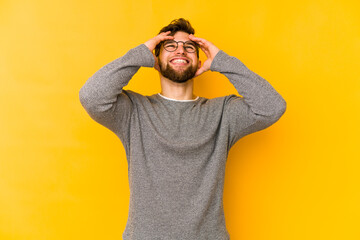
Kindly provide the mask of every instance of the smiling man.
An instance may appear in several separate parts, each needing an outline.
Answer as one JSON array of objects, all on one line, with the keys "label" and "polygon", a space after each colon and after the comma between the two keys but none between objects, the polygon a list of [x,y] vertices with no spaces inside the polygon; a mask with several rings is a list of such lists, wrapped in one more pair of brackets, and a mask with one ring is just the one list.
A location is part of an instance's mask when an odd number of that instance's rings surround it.
[{"label": "smiling man", "polygon": [[[80,101],[90,116],[96,121],[114,132],[121,140],[126,152],[130,192],[128,220],[123,236],[123,240],[229,240],[230,236],[226,228],[223,207],[223,192],[226,160],[230,149],[239,139],[249,134],[265,129],[279,120],[286,110],[286,102],[276,90],[264,79],[250,70],[238,59],[227,54],[205,39],[194,36],[194,30],[187,20],[181,18],[173,21],[161,30],[157,36],[130,50],[123,56],[107,64],[90,77],[80,91]],[[209,70],[219,72],[225,75],[234,86],[241,97],[234,94],[212,99],[196,96],[193,91],[194,78]],[[140,67],[152,67],[159,71],[161,86],[161,93],[145,96],[130,90],[123,89]],[[203,65],[199,59],[199,50],[205,52],[206,58]],[[144,81],[154,81],[149,78]]]},{"label": "smiling man", "polygon": [[[174,34],[174,39],[181,39],[185,41],[181,41],[169,40],[163,43],[163,48],[165,51],[161,50],[159,61],[160,77],[162,82],[169,80],[178,83],[183,83],[194,77],[200,63],[195,55],[189,53],[194,53],[199,50],[195,43],[189,40],[189,34],[181,31]],[[172,53],[176,51],[173,55]]]}]

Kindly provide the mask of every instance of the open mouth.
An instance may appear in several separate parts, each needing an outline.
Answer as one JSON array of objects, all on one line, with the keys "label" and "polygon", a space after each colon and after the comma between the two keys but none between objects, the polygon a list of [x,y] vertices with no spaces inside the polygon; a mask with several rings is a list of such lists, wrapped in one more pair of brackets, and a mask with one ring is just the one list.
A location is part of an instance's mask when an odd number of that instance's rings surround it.
[{"label": "open mouth", "polygon": [[176,58],[174,59],[173,59],[169,62],[172,63],[174,65],[185,65],[189,64],[189,60],[181,58]]}]

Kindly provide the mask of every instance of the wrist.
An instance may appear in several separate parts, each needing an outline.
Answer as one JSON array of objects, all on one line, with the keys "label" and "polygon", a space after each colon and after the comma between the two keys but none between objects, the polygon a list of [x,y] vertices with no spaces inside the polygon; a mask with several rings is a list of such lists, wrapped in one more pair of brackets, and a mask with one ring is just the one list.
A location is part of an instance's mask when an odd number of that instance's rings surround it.
[{"label": "wrist", "polygon": [[148,49],[152,52],[155,48],[157,46],[153,46],[155,45],[153,44],[148,41],[149,42],[146,42],[144,43]]}]

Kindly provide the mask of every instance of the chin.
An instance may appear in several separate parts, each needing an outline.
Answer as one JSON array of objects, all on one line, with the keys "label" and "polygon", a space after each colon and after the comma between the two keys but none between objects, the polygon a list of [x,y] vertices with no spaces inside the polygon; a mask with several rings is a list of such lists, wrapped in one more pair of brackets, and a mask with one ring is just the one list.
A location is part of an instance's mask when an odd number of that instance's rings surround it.
[{"label": "chin", "polygon": [[165,68],[160,65],[160,73],[166,78],[167,78],[172,81],[178,83],[184,83],[190,80],[194,77],[197,70],[197,67],[191,66],[188,67],[184,70],[178,71],[180,70],[175,70],[175,69],[168,65]]}]

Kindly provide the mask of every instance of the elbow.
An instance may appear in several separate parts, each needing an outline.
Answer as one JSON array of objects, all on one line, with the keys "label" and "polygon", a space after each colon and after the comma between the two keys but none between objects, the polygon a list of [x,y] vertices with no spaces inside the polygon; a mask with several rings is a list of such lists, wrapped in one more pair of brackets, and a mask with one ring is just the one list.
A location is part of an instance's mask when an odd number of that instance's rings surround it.
[{"label": "elbow", "polygon": [[111,101],[106,101],[106,99],[102,98],[101,97],[101,93],[100,93],[96,91],[89,91],[85,84],[80,90],[79,93],[79,99],[81,104],[87,112],[91,115],[95,115],[102,114],[105,112],[113,110],[115,100]]},{"label": "elbow", "polygon": [[282,98],[279,98],[277,102],[273,106],[272,114],[270,116],[271,122],[274,123],[280,119],[284,114],[287,108],[287,104],[285,100],[281,97]]},{"label": "elbow", "polygon": [[98,110],[98,105],[97,105],[93,95],[90,94],[86,89],[86,87],[82,87],[79,92],[79,99],[82,106],[91,118],[98,122],[101,120],[99,120],[101,117],[101,111]]},{"label": "elbow", "polygon": [[85,107],[86,104],[88,100],[87,101],[86,91],[84,90],[84,86],[80,89],[79,94],[79,98],[81,104],[83,104],[81,105]]},{"label": "elbow", "polygon": [[275,113],[275,115],[279,117],[280,118],[285,112],[287,108],[287,103],[282,97],[281,99],[280,97],[279,102],[276,109],[277,109]]},{"label": "elbow", "polygon": [[79,94],[79,99],[82,106],[87,110],[91,109],[93,104],[91,103],[93,102],[91,96],[86,89],[86,87],[84,86],[80,89]]},{"label": "elbow", "polygon": [[284,114],[286,110],[287,106],[287,104],[285,100],[281,97],[280,96],[273,104],[267,105],[267,109],[266,114],[256,114],[257,117],[260,122],[264,122],[265,125],[269,126],[273,124],[279,120]]}]

